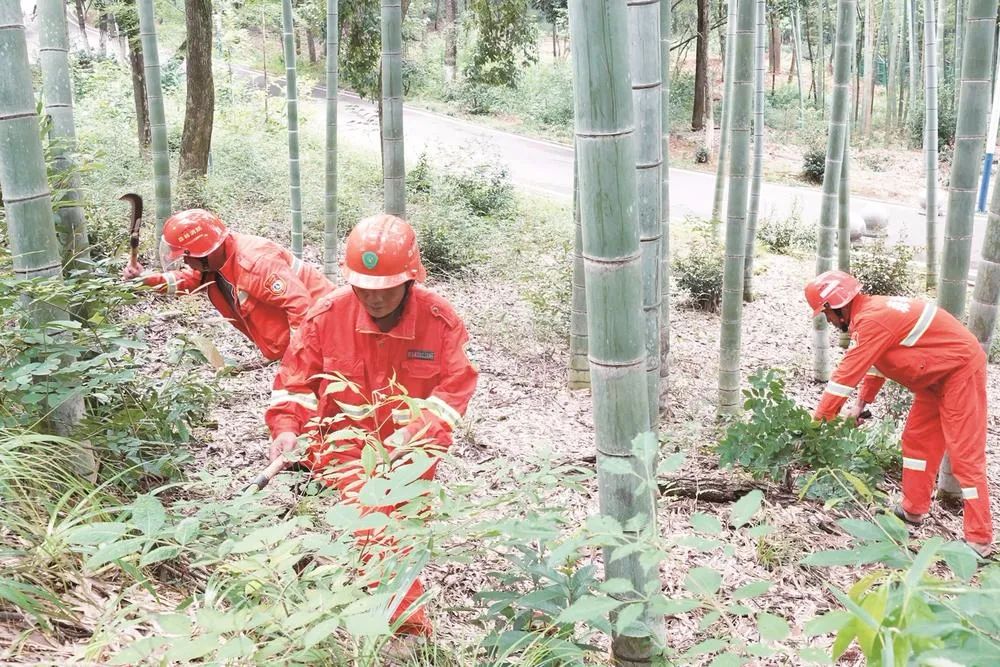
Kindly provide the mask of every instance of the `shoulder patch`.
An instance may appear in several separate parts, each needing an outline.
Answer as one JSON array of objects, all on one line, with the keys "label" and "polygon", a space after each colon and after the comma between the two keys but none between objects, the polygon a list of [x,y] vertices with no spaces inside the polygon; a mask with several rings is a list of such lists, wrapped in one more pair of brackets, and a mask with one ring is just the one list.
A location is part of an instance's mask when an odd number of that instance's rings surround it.
[{"label": "shoulder patch", "polygon": [[266,288],[274,295],[279,296],[285,293],[287,289],[287,285],[285,280],[274,273],[271,273],[265,281]]}]

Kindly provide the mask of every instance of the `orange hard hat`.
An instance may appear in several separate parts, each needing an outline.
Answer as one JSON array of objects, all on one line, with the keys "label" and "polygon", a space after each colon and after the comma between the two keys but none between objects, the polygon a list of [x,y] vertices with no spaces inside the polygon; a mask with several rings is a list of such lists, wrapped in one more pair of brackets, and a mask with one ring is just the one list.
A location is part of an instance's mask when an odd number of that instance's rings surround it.
[{"label": "orange hard hat", "polygon": [[165,262],[169,264],[185,255],[198,258],[206,257],[220,247],[230,233],[223,221],[216,215],[203,209],[190,209],[176,213],[167,219],[164,224],[162,238],[168,249],[164,256]]},{"label": "orange hard hat", "polygon": [[846,305],[861,292],[862,288],[861,284],[853,275],[837,270],[833,270],[822,273],[810,281],[805,287],[805,297],[813,312],[813,317],[817,316],[823,311],[825,306],[833,308],[840,308]]},{"label": "orange hard hat", "polygon": [[387,214],[381,214],[361,220],[350,233],[346,241],[345,259],[342,264],[342,272],[347,284],[365,289],[385,289],[397,286],[411,280],[422,282],[426,279],[426,272],[421,260],[415,231],[409,223],[398,217]]}]

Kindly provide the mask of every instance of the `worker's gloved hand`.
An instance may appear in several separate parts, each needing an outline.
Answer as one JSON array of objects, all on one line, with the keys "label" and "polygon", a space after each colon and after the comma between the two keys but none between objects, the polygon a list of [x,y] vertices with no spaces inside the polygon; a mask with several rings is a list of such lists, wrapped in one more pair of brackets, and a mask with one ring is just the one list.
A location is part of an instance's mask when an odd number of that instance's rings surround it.
[{"label": "worker's gloved hand", "polygon": [[853,420],[855,425],[861,425],[870,414],[865,410],[866,404],[859,400],[850,408],[846,412],[844,416],[849,420]]},{"label": "worker's gloved hand", "polygon": [[390,456],[390,461],[394,463],[399,460],[412,450],[409,445],[412,439],[410,432],[405,427],[397,430],[382,442],[388,448],[392,450]]},{"label": "worker's gloved hand", "polygon": [[139,277],[144,271],[143,266],[137,262],[136,264],[127,263],[122,272],[122,278],[126,280],[131,280]]},{"label": "worker's gloved hand", "polygon": [[294,450],[297,446],[298,442],[298,437],[295,433],[289,432],[284,432],[277,435],[270,444],[269,451],[269,461],[272,462],[279,458],[286,452]]}]

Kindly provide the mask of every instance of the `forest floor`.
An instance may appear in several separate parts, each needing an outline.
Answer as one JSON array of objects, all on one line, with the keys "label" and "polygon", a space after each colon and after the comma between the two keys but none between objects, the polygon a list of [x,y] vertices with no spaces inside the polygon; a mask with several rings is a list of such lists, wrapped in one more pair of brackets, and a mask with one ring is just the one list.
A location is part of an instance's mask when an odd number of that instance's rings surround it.
[{"label": "forest floor", "polygon": [[[485,276],[468,281],[431,282],[430,286],[447,296],[467,322],[480,372],[479,386],[452,451],[454,462],[438,470],[446,484],[478,484],[486,493],[509,480],[474,479],[475,465],[491,459],[505,460],[514,470],[531,468],[540,451],[558,462],[592,465],[594,452],[589,391],[566,390],[567,346],[536,330],[517,284]],[[769,593],[756,600],[763,609],[788,619],[793,632],[784,645],[793,649],[810,643],[801,633],[805,621],[837,604],[828,586],[846,589],[861,576],[856,568],[811,568],[798,562],[811,552],[848,546],[851,540],[834,522],[838,517],[863,515],[863,510],[830,509],[772,486],[766,495],[764,520],[776,530],[765,538],[740,540],[733,554],[680,549],[662,564],[661,577],[666,594],[679,593],[684,574],[695,565],[721,569],[727,588],[763,578],[775,582]],[[682,301],[673,305],[671,316],[670,408],[660,424],[664,454],[682,450],[688,457],[678,476],[725,486],[747,479],[742,472],[721,469],[711,447],[722,431],[715,416],[720,321],[718,315],[687,309]],[[811,380],[811,329],[801,297],[801,286],[813,269],[807,259],[767,254],[759,262],[756,300],[744,306],[743,377],[759,368],[785,369],[788,390],[802,405],[813,406],[823,388]],[[191,470],[232,470],[232,485],[217,490],[220,499],[238,492],[266,463],[267,436],[261,419],[276,366],[220,377],[225,399],[212,412],[215,427],[200,430]],[[430,564],[425,578],[436,593],[429,607],[442,645],[468,646],[483,632],[463,610],[470,609],[485,572],[475,567],[439,566]],[[150,329],[154,346],[183,331],[199,333],[213,341],[229,363],[250,362],[258,357],[247,342],[211,310],[206,299],[193,298],[175,302],[153,300],[152,309],[158,310]],[[725,527],[729,505],[688,498],[662,498],[659,509],[660,530],[667,536],[696,535],[689,518],[696,512],[718,515]],[[1000,515],[1000,375],[990,373],[989,469],[995,517]],[[961,538],[961,518],[935,508],[928,526],[919,530],[918,537]],[[706,636],[695,622],[668,621],[668,640],[675,649],[686,649]],[[563,497],[580,519],[597,511],[597,490],[591,483],[585,493]],[[287,498],[290,479],[280,479],[269,489],[275,498]],[[852,649],[839,664],[860,665],[864,659]],[[759,664],[796,664],[794,656],[773,659]],[[735,628],[748,641],[754,641],[753,626]],[[891,495],[899,491],[896,482],[887,483]]]}]

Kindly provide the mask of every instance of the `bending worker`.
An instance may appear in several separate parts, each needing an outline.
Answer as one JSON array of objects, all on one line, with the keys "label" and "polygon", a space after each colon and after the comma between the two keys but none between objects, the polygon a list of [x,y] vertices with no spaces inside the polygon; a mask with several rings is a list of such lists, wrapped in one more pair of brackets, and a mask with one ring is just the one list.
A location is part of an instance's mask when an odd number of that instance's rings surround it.
[{"label": "bending worker", "polygon": [[293,257],[290,251],[265,238],[230,231],[220,218],[204,209],[190,209],[175,214],[165,221],[162,238],[165,265],[170,266],[181,259],[186,266],[176,270],[159,273],[144,272],[141,265],[127,265],[123,272],[124,279],[141,277],[144,284],[156,287],[167,294],[190,293],[204,290],[216,309],[259,348],[264,357],[271,360],[281,359],[288,345],[291,331],[298,327],[308,310],[318,298],[332,291],[335,287],[316,267]]},{"label": "bending worker", "polygon": [[915,393],[902,436],[902,504],[893,510],[905,522],[918,526],[928,514],[939,465],[947,451],[964,500],[964,535],[966,542],[984,558],[992,553],[993,533],[987,484],[985,451],[987,422],[986,357],[978,341],[954,316],[932,304],[914,298],[862,295],[859,281],[847,273],[829,270],[806,284],[805,295],[814,315],[824,314],[831,324],[850,335],[850,346],[827,386],[814,417],[825,420],[835,418],[854,389],[861,383],[859,399],[847,415],[857,420],[866,406],[872,402],[888,377]]},{"label": "bending worker", "polygon": [[[444,450],[452,443],[452,433],[474,393],[478,374],[466,355],[468,335],[462,320],[444,298],[418,284],[426,278],[413,228],[401,218],[385,214],[360,221],[347,238],[342,273],[348,285],[321,299],[308,314],[283,359],[265,418],[273,439],[270,450],[271,461],[296,447],[298,435],[312,429],[309,420],[352,420],[347,424],[378,437],[395,460],[411,444],[424,443],[430,449]],[[313,445],[309,461],[313,470],[326,467],[322,477],[341,491],[342,502],[355,502],[365,477],[360,462],[363,444],[353,441],[317,456]],[[413,602],[424,593],[419,578],[409,587],[390,618],[401,621],[399,633],[425,635],[432,633],[424,608],[413,608]],[[400,395],[400,385],[411,398],[422,399],[420,410],[412,411],[403,400],[384,398]],[[394,507],[378,507],[364,510],[391,513]],[[369,544],[370,535],[358,535],[361,546]],[[433,465],[424,477],[433,478]],[[338,381],[336,374],[350,382]]]}]

